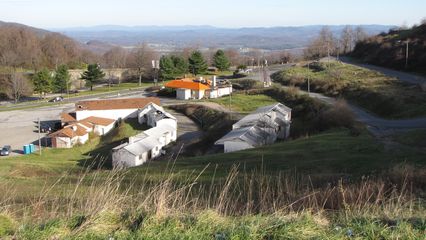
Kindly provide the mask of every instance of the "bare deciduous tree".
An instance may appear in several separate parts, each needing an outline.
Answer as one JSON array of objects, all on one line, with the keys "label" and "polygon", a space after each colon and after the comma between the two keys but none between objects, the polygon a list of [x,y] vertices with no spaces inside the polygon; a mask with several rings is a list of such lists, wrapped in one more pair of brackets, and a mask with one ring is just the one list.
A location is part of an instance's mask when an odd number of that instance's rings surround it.
[{"label": "bare deciduous tree", "polygon": [[357,27],[355,30],[354,37],[354,42],[356,43],[364,40],[369,37],[368,36],[368,35],[362,27]]},{"label": "bare deciduous tree", "polygon": [[318,37],[312,41],[310,45],[308,47],[304,52],[305,58],[312,59],[320,58],[332,55],[332,54],[336,53],[337,49],[337,44],[332,32],[331,31],[328,27],[323,27],[320,32]]},{"label": "bare deciduous tree", "polygon": [[346,26],[342,31],[341,38],[341,42],[340,40],[343,50],[342,52],[345,54],[353,50],[353,46],[354,40],[353,42],[354,35],[352,27],[348,26]]},{"label": "bare deciduous tree", "polygon": [[157,53],[146,44],[142,44],[135,48],[129,55],[127,59],[127,65],[131,68],[136,69],[138,76],[139,85],[141,85],[142,77],[151,67],[151,61],[156,59],[157,57]]},{"label": "bare deciduous tree", "polygon": [[3,87],[4,85],[4,91],[7,97],[14,100],[16,104],[19,101],[22,96],[27,96],[31,94],[33,90],[31,84],[27,78],[21,73],[13,72],[9,74],[8,74],[1,79],[0,82]]},{"label": "bare deciduous tree", "polygon": [[121,47],[114,47],[103,55],[103,61],[105,65],[105,67],[112,68],[122,68],[126,66],[127,51]]}]

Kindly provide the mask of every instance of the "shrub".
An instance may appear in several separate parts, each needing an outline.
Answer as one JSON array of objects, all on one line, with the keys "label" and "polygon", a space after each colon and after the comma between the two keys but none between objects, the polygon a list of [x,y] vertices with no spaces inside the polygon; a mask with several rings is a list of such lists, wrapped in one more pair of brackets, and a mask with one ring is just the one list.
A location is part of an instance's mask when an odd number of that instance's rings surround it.
[{"label": "shrub", "polygon": [[174,98],[176,97],[176,90],[174,89],[168,88],[164,88],[162,89],[157,92],[157,96],[169,97]]},{"label": "shrub", "polygon": [[254,89],[256,86],[258,82],[258,81],[250,79],[243,79],[241,80],[237,80],[233,81],[233,87],[237,89],[246,90]]},{"label": "shrub", "polygon": [[334,127],[343,127],[351,129],[354,127],[355,122],[355,118],[354,114],[347,104],[345,100],[341,99],[336,102],[336,104],[321,113],[320,120],[322,126],[321,127],[325,129],[328,129]]}]

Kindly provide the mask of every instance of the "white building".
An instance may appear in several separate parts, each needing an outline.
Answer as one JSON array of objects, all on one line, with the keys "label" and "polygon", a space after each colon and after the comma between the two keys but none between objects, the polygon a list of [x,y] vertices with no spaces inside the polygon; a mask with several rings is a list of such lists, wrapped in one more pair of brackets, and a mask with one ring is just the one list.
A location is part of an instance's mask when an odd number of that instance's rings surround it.
[{"label": "white building", "polygon": [[89,132],[92,132],[99,136],[101,136],[105,135],[113,129],[115,125],[116,121],[117,120],[112,119],[97,117],[92,117],[94,116],[81,120],[76,123],[77,124],[81,125],[88,129]]},{"label": "white building", "polygon": [[88,141],[89,137],[89,133],[93,132],[94,133],[99,136],[105,135],[106,134],[113,129],[116,121],[114,119],[110,119],[97,117],[88,117],[88,118],[75,122],[75,121],[70,123],[66,125],[60,130],[49,135],[52,141],[51,146],[54,148],[70,148],[77,144],[84,144]]},{"label": "white building", "polygon": [[118,99],[97,100],[85,101],[81,101],[77,103],[75,109],[76,120],[79,121],[86,118],[91,117],[98,117],[112,119],[116,120],[121,119],[133,118],[137,118],[139,110],[143,108],[150,103],[160,104],[160,99],[153,97],[146,98],[140,98]]},{"label": "white building", "polygon": [[68,127],[66,127],[60,130],[49,135],[51,139],[51,143],[52,147],[57,148],[71,148],[77,144],[84,144],[88,141],[89,137],[89,133],[86,128],[83,127],[79,125],[71,125]]},{"label": "white building", "polygon": [[176,130],[177,128],[177,120],[174,116],[167,112],[160,106],[154,103],[150,103],[140,110],[138,114],[138,121],[141,125],[142,124],[146,123],[148,126],[153,127],[159,126],[164,124],[175,127]]},{"label": "white building", "polygon": [[147,125],[153,127],[133,137],[130,137],[128,143],[123,144],[113,149],[112,152],[113,166],[119,168],[132,167],[141,165],[147,161],[155,158],[161,155],[161,150],[170,143],[176,141],[177,137],[177,121],[175,117],[168,113],[161,107],[154,103],[150,103],[138,113],[139,124],[146,123]]},{"label": "white building", "polygon": [[165,85],[166,87],[176,89],[176,98],[182,100],[196,99],[209,98],[217,98],[231,94],[233,90],[232,85],[227,83],[223,84],[218,84],[217,80],[215,75],[212,80],[206,80],[201,78],[197,80],[192,79],[188,79],[174,80],[169,82]]},{"label": "white building", "polygon": [[285,139],[289,137],[291,120],[291,109],[280,103],[277,104],[261,107],[254,112],[246,116],[233,125],[233,130],[217,141],[215,144],[224,146],[224,152],[231,152],[258,147],[260,146],[274,143],[278,139]]}]

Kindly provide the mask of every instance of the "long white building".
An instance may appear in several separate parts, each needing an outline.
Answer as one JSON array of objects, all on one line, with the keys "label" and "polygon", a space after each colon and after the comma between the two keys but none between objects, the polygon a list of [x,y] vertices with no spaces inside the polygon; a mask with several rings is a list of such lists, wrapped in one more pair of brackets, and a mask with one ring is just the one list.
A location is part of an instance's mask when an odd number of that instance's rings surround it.
[{"label": "long white building", "polygon": [[246,116],[233,125],[233,130],[220,139],[214,144],[219,145],[224,145],[224,153],[238,151],[246,149],[255,148],[260,146],[274,143],[278,139],[284,139],[289,138],[291,121],[291,109],[280,103],[259,108],[254,112]]}]

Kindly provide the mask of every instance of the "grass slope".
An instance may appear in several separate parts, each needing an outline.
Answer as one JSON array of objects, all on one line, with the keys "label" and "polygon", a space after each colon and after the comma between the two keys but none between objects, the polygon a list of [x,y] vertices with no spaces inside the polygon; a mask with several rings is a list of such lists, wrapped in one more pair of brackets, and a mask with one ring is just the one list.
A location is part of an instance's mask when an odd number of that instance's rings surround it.
[{"label": "grass slope", "polygon": [[391,78],[377,72],[347,64],[335,62],[329,63],[315,63],[310,65],[310,70],[307,66],[300,66],[291,68],[275,74],[271,77],[277,82],[286,85],[295,85],[307,90],[307,80],[310,79],[311,89],[315,92],[323,93],[329,96],[336,97],[342,97],[380,116],[388,118],[408,118],[422,116],[426,116],[426,105],[423,103],[426,98],[426,92],[422,91],[421,86],[413,86],[402,82],[397,79]]},{"label": "grass slope", "polygon": [[[180,175],[184,176],[194,171],[200,171],[209,166],[204,172],[203,177],[208,182],[214,174],[217,179],[225,177],[233,165],[238,165],[245,171],[258,170],[262,169],[274,175],[280,172],[296,172],[303,175],[309,175],[313,177],[337,178],[343,176],[359,176],[372,174],[391,169],[399,164],[408,163],[420,167],[425,166],[421,152],[412,149],[394,150],[387,150],[365,131],[358,136],[351,136],[348,129],[336,129],[309,137],[286,142],[281,142],[260,148],[230,153],[178,159],[174,164],[174,171]],[[169,164],[165,162],[157,162],[153,161],[142,167],[132,169],[130,173],[146,172],[153,176],[164,172]]]}]

